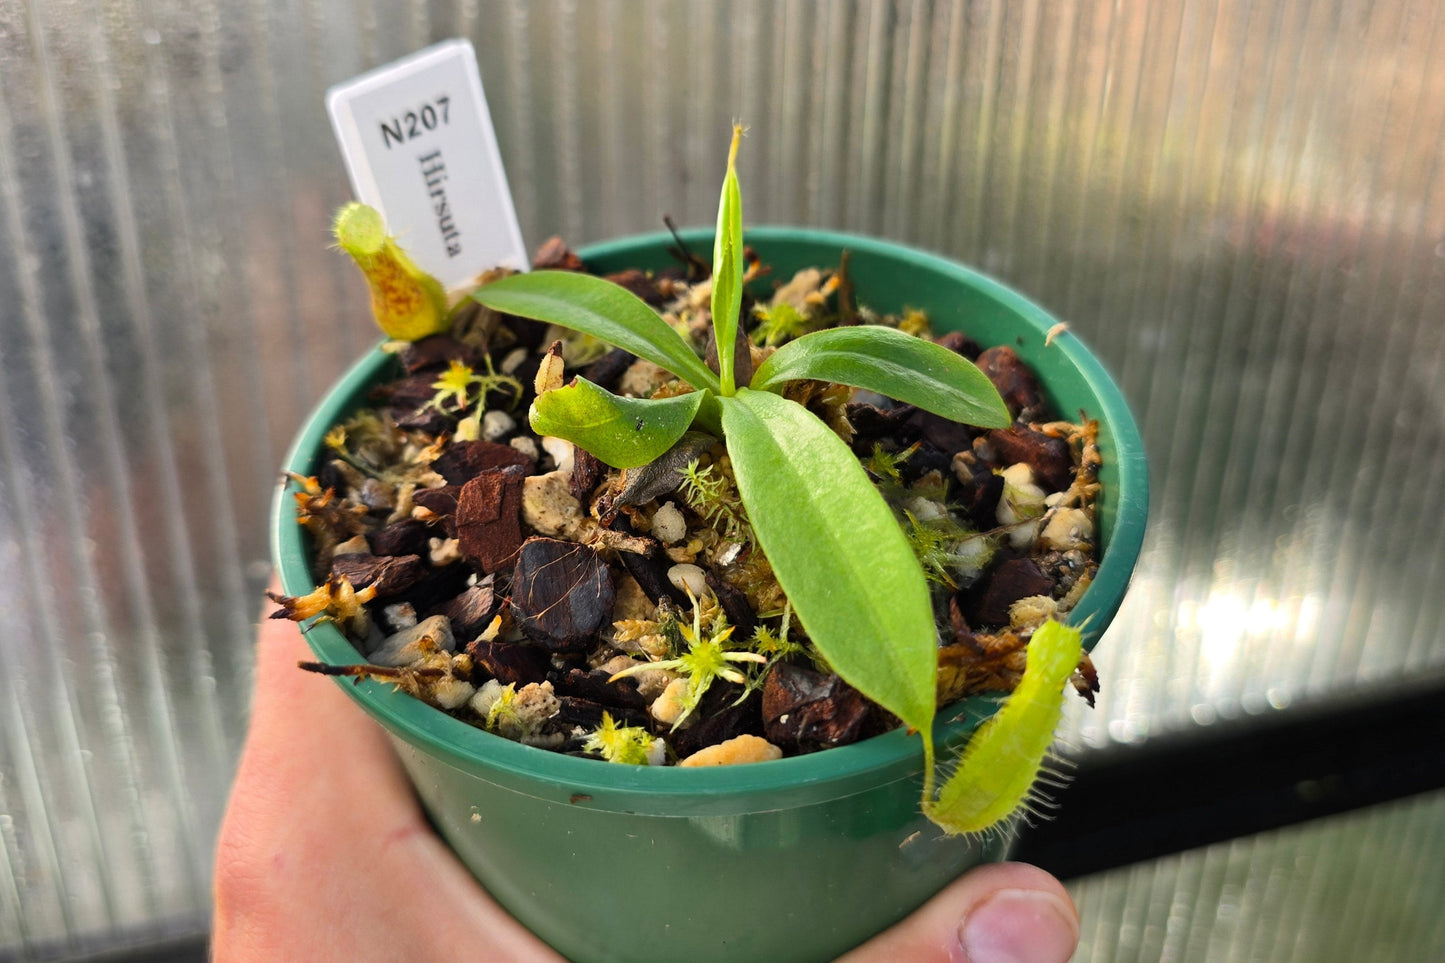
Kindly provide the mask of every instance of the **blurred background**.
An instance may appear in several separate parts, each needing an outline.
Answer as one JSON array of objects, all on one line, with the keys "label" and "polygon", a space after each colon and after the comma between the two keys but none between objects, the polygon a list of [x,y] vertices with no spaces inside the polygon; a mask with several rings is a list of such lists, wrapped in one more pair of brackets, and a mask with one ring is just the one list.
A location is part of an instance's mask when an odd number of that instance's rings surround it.
[{"label": "blurred background", "polygon": [[1445,954],[1445,709],[1445,368],[1445,15],[1433,0],[1109,0],[1105,2],[839,2],[167,0],[0,0],[0,960],[203,958],[214,835],[245,725],[253,627],[268,566],[264,516],[288,437],[330,381],[376,337],[354,269],[328,250],[328,217],[350,194],[322,103],[327,86],[450,36],[473,40],[528,246],[557,232],[574,244],[712,218],[732,118],[751,127],[740,165],[749,222],[815,225],[876,234],[938,251],[992,272],[1063,318],[1115,371],[1143,426],[1155,489],[1151,530],[1129,599],[1095,653],[1104,685],[1096,710],[1071,706],[1067,734],[1081,767],[1060,816],[1024,852],[1065,876],[1086,920],[1079,960],[1426,960]]}]

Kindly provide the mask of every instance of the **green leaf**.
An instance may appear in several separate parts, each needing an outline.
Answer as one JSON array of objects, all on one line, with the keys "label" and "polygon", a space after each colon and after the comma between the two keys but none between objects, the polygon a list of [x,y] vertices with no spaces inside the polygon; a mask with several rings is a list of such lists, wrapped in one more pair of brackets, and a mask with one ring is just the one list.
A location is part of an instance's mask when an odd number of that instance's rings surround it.
[{"label": "green leaf", "polygon": [[710,391],[700,392],[704,396],[694,420],[695,427],[711,434],[718,439],[723,438],[722,419],[719,396]]},{"label": "green leaf", "polygon": [[935,706],[936,632],[925,578],[897,521],[847,446],[817,418],[797,404],[770,393],[743,388],[730,398],[721,398],[724,430],[737,484],[759,542],[801,622],[825,659],[843,679],[923,734],[928,746]]},{"label": "green leaf", "polygon": [[579,376],[571,385],[545,392],[536,399],[530,412],[530,423],[536,433],[564,438],[585,449],[603,462],[617,468],[631,468],[650,462],[670,449],[689,427],[705,395],[703,390],[660,400],[628,398],[616,395]]},{"label": "green leaf", "polygon": [[812,333],[785,344],[757,369],[750,387],[771,390],[789,380],[816,379],[867,389],[959,422],[985,428],[1005,428],[1012,422],[1006,407],[993,383],[971,362],[942,346],[885,326],[868,325],[828,329]]},{"label": "green leaf", "polygon": [[735,389],[734,360],[743,286],[744,262],[741,197],[735,166],[742,130],[741,126],[735,125],[719,204],[712,270],[711,313],[716,342],[722,395],[732,395]]},{"label": "green leaf", "polygon": [[605,279],[577,272],[539,271],[509,276],[479,288],[472,297],[493,310],[560,325],[596,337],[670,370],[696,387],[718,389],[718,380],[681,337],[650,306],[629,291]]}]

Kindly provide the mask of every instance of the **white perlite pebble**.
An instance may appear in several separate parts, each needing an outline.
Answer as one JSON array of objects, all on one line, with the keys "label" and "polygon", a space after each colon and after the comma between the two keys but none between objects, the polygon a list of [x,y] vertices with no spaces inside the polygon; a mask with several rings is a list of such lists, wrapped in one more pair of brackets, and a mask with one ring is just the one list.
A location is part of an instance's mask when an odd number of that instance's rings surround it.
[{"label": "white perlite pebble", "polygon": [[1093,539],[1093,525],[1086,511],[1078,508],[1060,508],[1055,511],[1044,526],[1040,536],[1040,543],[1044,548],[1054,551],[1067,551],[1082,547]]},{"label": "white perlite pebble", "polygon": [[633,667],[638,663],[630,657],[626,655],[616,655],[596,666],[596,670],[613,674]]},{"label": "white perlite pebble", "polygon": [[1057,609],[1057,603],[1051,597],[1039,595],[1020,598],[1012,603],[1009,610],[1010,626],[1016,630],[1032,630],[1054,615]]},{"label": "white perlite pebble", "polygon": [[701,599],[708,591],[705,572],[701,567],[688,563],[674,565],[667,571],[668,579],[675,588],[684,591],[689,591],[696,598]]},{"label": "white perlite pebble", "polygon": [[570,475],[574,462],[574,448],[571,442],[552,436],[544,436],[541,440],[542,448],[552,457],[556,470],[564,474]]},{"label": "white perlite pebble", "polygon": [[521,518],[524,523],[539,534],[575,541],[580,541],[595,528],[595,521],[583,511],[581,504],[569,491],[569,475],[559,470],[541,475],[528,476],[524,479],[521,503]]},{"label": "white perlite pebble", "polygon": [[1000,473],[1005,485],[996,510],[996,517],[1001,526],[1014,526],[1008,536],[1011,546],[1022,551],[1030,545],[1038,529],[1037,519],[1044,511],[1045,492],[1035,483],[1031,468],[1025,462],[1006,467]]},{"label": "white perlite pebble", "polygon": [[982,535],[977,535],[956,541],[949,549],[950,566],[963,584],[969,583],[980,576],[995,554],[995,548],[989,537]]},{"label": "white perlite pebble", "polygon": [[715,561],[718,566],[727,566],[732,564],[742,552],[744,544],[735,542],[721,542],[715,556]]},{"label": "white perlite pebble", "polygon": [[429,558],[432,565],[436,567],[442,567],[458,561],[462,558],[458,538],[444,538],[434,537],[429,540]]},{"label": "white perlite pebble", "polygon": [[[637,672],[629,677],[636,682],[639,694],[646,699],[657,699],[677,677],[664,668]],[[598,667],[602,671],[612,674],[636,667],[639,663],[628,655],[618,655],[608,660]]]},{"label": "white perlite pebble", "polygon": [[534,440],[529,437],[521,436],[510,440],[509,445],[515,450],[535,460],[539,458],[539,451],[537,445]]},{"label": "white perlite pebble", "polygon": [[672,501],[668,501],[659,508],[654,514],[651,521],[652,525],[651,534],[665,544],[671,544],[679,541],[686,537],[687,533],[686,521],[682,513]]},{"label": "white perlite pebble", "polygon": [[[470,708],[493,725],[499,735],[529,744],[554,747],[558,741],[551,736],[541,736],[541,730],[560,709],[561,703],[556,696],[551,682],[530,683],[517,690],[514,686],[503,686],[494,679],[487,682],[470,697]],[[504,709],[495,719],[489,719],[493,708],[502,699],[508,699]]]},{"label": "white perlite pebble", "polygon": [[487,716],[491,708],[501,696],[503,688],[502,684],[495,679],[490,679],[485,682],[474,694],[470,699],[470,709],[483,718]]},{"label": "white perlite pebble", "polygon": [[615,390],[621,395],[635,397],[648,397],[659,387],[671,380],[673,376],[667,371],[651,361],[640,359],[630,366],[620,377]]},{"label": "white perlite pebble", "polygon": [[383,618],[385,622],[392,631],[398,631],[416,626],[418,617],[414,607],[408,602],[401,602],[383,607]]},{"label": "white perlite pebble", "polygon": [[920,496],[908,499],[904,506],[907,511],[912,514],[919,523],[926,523],[943,519],[947,517],[947,512],[943,506],[931,499]]},{"label": "white perlite pebble", "polygon": [[685,700],[687,695],[688,684],[686,679],[678,678],[669,683],[663,693],[654,700],[649,709],[652,716],[664,725],[675,725],[686,710]]},{"label": "white perlite pebble", "polygon": [[475,692],[475,686],[466,681],[452,677],[445,677],[434,683],[430,690],[431,698],[439,708],[449,710],[456,709],[465,704],[471,699]]},{"label": "white perlite pebble", "polygon": [[333,555],[360,554],[369,554],[371,549],[364,535],[357,535],[338,544],[333,550]]},{"label": "white perlite pebble", "polygon": [[551,681],[545,681],[541,683],[529,683],[518,690],[513,703],[513,709],[517,714],[521,725],[532,731],[538,730],[560,710],[561,704],[554,691]]},{"label": "white perlite pebble", "polygon": [[482,437],[485,441],[496,442],[500,440],[516,428],[516,421],[505,412],[498,410],[489,410],[483,415],[481,431]]},{"label": "white perlite pebble", "polygon": [[370,661],[374,664],[393,667],[407,666],[425,657],[430,650],[428,646],[422,643],[423,638],[429,638],[431,645],[449,652],[454,650],[455,642],[449,619],[443,615],[435,615],[386,638],[378,650],[371,654]]},{"label": "white perlite pebble", "polygon": [[520,347],[514,349],[504,357],[499,366],[500,371],[504,374],[511,375],[528,359],[528,349]]}]

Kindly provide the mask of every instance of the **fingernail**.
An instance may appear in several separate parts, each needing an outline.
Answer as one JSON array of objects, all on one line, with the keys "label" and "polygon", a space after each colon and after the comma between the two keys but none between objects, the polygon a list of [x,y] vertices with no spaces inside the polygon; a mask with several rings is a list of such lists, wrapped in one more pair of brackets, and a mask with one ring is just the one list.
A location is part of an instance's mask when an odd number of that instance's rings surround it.
[{"label": "fingernail", "polygon": [[1067,963],[1077,946],[1078,930],[1074,915],[1060,898],[1051,894],[1026,890],[1000,890],[970,911],[960,924],[959,938],[968,963]]}]

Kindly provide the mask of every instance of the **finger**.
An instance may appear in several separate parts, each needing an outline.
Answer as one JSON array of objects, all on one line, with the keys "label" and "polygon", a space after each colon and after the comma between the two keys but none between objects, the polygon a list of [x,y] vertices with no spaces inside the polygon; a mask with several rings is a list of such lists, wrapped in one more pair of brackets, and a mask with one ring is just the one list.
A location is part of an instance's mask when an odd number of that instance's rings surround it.
[{"label": "finger", "polygon": [[459,947],[486,948],[500,959],[553,960],[558,958],[495,904],[427,825],[406,776],[381,728],[358,709],[335,681],[301,671],[296,662],[312,657],[298,629],[291,622],[264,620],[258,630],[256,682],[251,723],[218,845],[214,957],[218,960],[365,960],[454,958]]},{"label": "finger", "polygon": [[[327,764],[329,781],[310,790],[336,796],[347,788],[365,788],[374,805],[414,811],[416,805],[408,781],[381,727],[364,715],[334,681],[299,669],[298,662],[314,658],[295,622],[265,618],[257,631],[256,675],[251,722],[240,773],[255,780],[253,787],[289,787],[314,784],[318,763]],[[284,805],[285,798],[276,792],[265,795]]]},{"label": "finger", "polygon": [[902,922],[843,957],[839,963],[869,963],[902,960],[935,963],[1065,963],[1077,947],[1079,932],[1077,913],[1064,887],[1052,875],[1021,862],[985,865],[964,875]]}]

